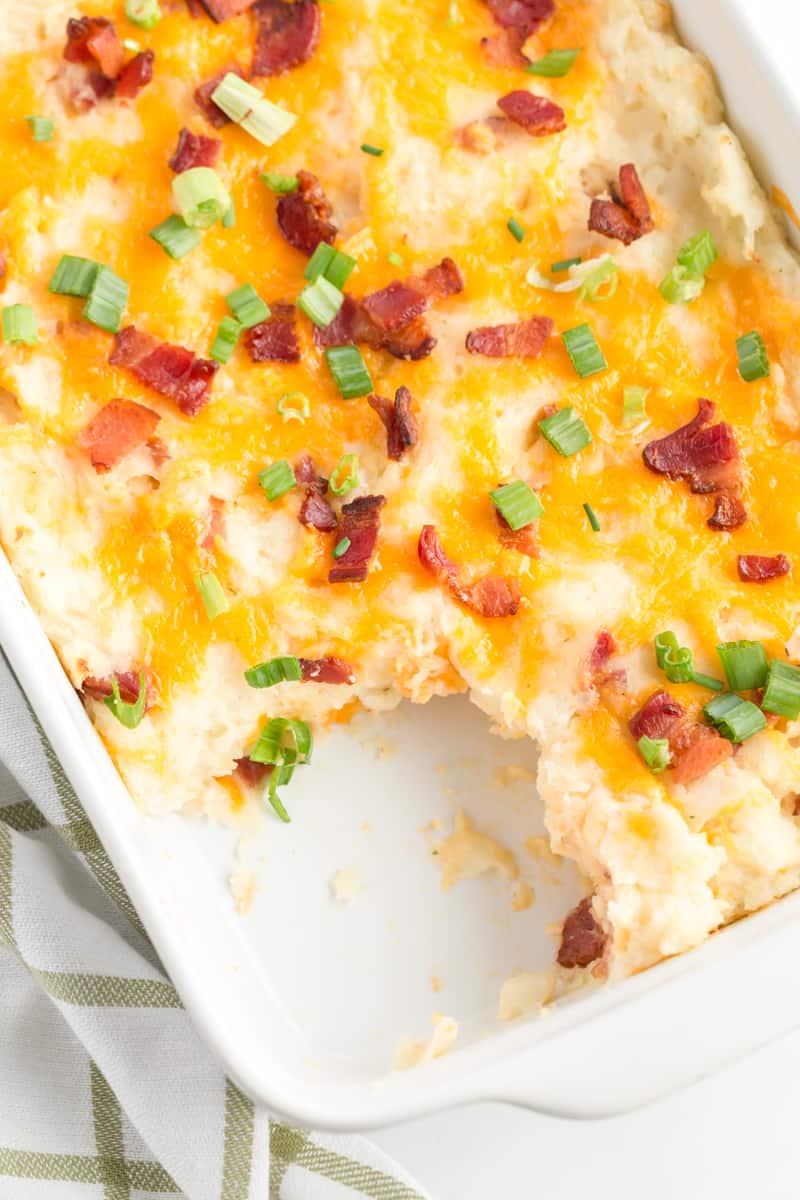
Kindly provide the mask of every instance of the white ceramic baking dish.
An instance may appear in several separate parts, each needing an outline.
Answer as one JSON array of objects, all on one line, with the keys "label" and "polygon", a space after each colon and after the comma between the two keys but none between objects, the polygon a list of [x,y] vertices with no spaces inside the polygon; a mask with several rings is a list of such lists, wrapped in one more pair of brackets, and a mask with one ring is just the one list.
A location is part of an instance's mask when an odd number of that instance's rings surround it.
[{"label": "white ceramic baking dish", "polygon": [[[229,832],[180,818],[150,820],[136,810],[4,558],[0,557],[0,641],[200,1031],[243,1089],[274,1112],[297,1122],[332,1129],[364,1129],[475,1099],[504,1099],[563,1115],[598,1116],[629,1108],[689,1081],[798,1024],[800,1009],[800,894],[721,933],[701,949],[618,986],[572,997],[541,1019],[502,1024],[495,1017],[500,982],[515,969],[538,970],[552,963],[553,939],[545,927],[562,917],[580,892],[574,879],[526,856],[524,838],[543,831],[529,782],[502,768],[533,766],[532,747],[491,737],[486,720],[460,698],[365,721],[322,741],[314,767],[291,789],[292,826],[272,822],[250,854],[262,885],[252,910],[244,919],[235,914],[227,884],[234,838]],[[676,0],[676,13],[687,40],[706,51],[718,70],[734,123],[745,136],[765,184],[777,183],[800,205],[800,158],[794,153],[800,90],[792,81],[800,20],[784,0]],[[537,901],[528,911],[511,913],[509,884],[477,880],[442,894],[429,823],[438,818],[449,829],[456,801],[485,829],[516,849],[524,877],[536,887]],[[425,1035],[434,1009],[458,1018],[462,1033],[451,1054],[410,1072],[391,1073],[392,1053],[403,1034]],[[356,867],[364,892],[345,908],[332,904],[328,882],[338,868]]]}]

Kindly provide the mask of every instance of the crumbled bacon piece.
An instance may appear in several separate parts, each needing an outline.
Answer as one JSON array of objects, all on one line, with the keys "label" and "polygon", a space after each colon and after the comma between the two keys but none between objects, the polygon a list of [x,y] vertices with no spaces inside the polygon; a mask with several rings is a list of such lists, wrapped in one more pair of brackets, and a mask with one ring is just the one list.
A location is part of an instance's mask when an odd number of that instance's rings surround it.
[{"label": "crumbled bacon piece", "polygon": [[213,361],[199,358],[186,348],[159,342],[152,336],[130,326],[117,333],[109,362],[130,369],[136,377],[156,391],[173,399],[183,413],[190,417],[196,415],[208,401],[212,382],[219,365]]},{"label": "crumbled bacon piece", "polygon": [[207,524],[205,533],[200,542],[201,548],[212,553],[216,547],[217,539],[223,539],[225,530],[224,511],[224,499],[211,495],[209,499],[209,508]]},{"label": "crumbled bacon piece", "polygon": [[483,0],[497,23],[502,27],[516,30],[524,40],[537,31],[539,27],[553,15],[556,7],[555,0]]},{"label": "crumbled bacon piece", "polygon": [[422,564],[442,582],[458,600],[483,617],[492,618],[514,615],[518,611],[521,598],[518,580],[501,576],[488,576],[467,585],[460,581],[460,570],[444,551],[434,526],[428,524],[422,528],[418,544],[418,555]]},{"label": "crumbled bacon piece", "polygon": [[263,783],[274,770],[274,765],[253,762],[249,757],[245,756],[235,760],[236,765],[233,774],[238,781],[248,787],[256,787]]},{"label": "crumbled bacon piece", "polygon": [[325,494],[328,487],[328,481],[318,473],[315,463],[310,454],[305,453],[295,462],[294,472],[297,482],[311,486],[321,494]]},{"label": "crumbled bacon piece", "polygon": [[245,75],[241,68],[234,64],[224,68],[213,77],[198,87],[194,93],[195,102],[212,125],[218,129],[230,122],[230,118],[216,105],[211,96],[227,74],[234,74],[244,79]]},{"label": "crumbled bacon piece", "polygon": [[342,539],[348,538],[350,543],[347,549],[329,570],[329,582],[362,581],[366,579],[370,560],[374,552],[380,527],[380,513],[386,501],[383,495],[367,495],[342,506],[340,531]]},{"label": "crumbled bacon piece", "polygon": [[[132,671],[114,672],[121,700],[129,704],[134,704],[139,700],[140,684],[140,672]],[[98,700],[109,698],[113,695],[112,681],[110,677],[101,678],[90,676],[84,679],[81,685],[81,691],[84,696]],[[153,681],[145,670],[145,686],[146,692],[145,711],[149,711],[156,699],[156,691]]]},{"label": "crumbled bacon piece", "polygon": [[320,659],[311,659],[299,658],[303,681],[339,685],[352,685],[355,681],[355,673],[350,665],[337,657],[324,657]]},{"label": "crumbled bacon piece", "polygon": [[537,535],[537,525],[535,521],[516,530],[512,530],[508,523],[499,510],[495,510],[498,523],[500,527],[498,533],[498,540],[505,549],[511,549],[532,558],[539,558],[539,549]]},{"label": "crumbled bacon piece", "polygon": [[593,896],[585,897],[574,909],[569,912],[563,923],[561,940],[557,955],[557,963],[564,968],[586,967],[601,957],[606,947],[608,937],[593,912],[592,904]]},{"label": "crumbled bacon piece", "polygon": [[791,563],[788,557],[782,553],[775,556],[743,555],[738,556],[737,563],[739,578],[746,582],[763,582],[789,574],[791,570]]},{"label": "crumbled bacon piece", "polygon": [[481,38],[481,48],[484,58],[488,65],[503,68],[524,68],[530,60],[524,55],[522,49],[525,39],[515,28],[501,28],[500,32],[492,36]]},{"label": "crumbled bacon piece", "polygon": [[395,461],[401,460],[406,449],[414,446],[418,439],[418,428],[411,409],[412,397],[410,391],[403,386],[396,390],[394,402],[385,397],[373,393],[368,398],[368,402],[381,419],[387,434],[387,453],[389,458]]},{"label": "crumbled bacon piece", "polygon": [[466,339],[466,348],[469,353],[495,358],[500,357],[538,357],[554,330],[554,322],[549,317],[535,316],[518,322],[487,327],[480,327],[469,332]]},{"label": "crumbled bacon piece", "polygon": [[312,255],[321,241],[332,245],[338,231],[337,226],[330,220],[332,208],[316,176],[302,169],[298,174],[298,190],[292,193],[281,195],[278,200],[276,210],[277,223],[286,241],[308,257]]},{"label": "crumbled bacon piece", "polygon": [[251,74],[255,76],[273,76],[300,65],[312,57],[319,43],[321,27],[321,17],[318,0],[259,0],[255,7],[255,13],[258,23],[258,32]]},{"label": "crumbled bacon piece", "polygon": [[99,101],[112,97],[116,90],[116,81],[106,77],[98,70],[88,70],[80,81],[74,83],[71,88],[69,97],[72,104],[78,111],[87,111],[93,108]]},{"label": "crumbled bacon piece", "polygon": [[627,686],[627,671],[622,668],[611,668],[609,664],[618,650],[617,644],[609,630],[601,629],[597,635],[587,663],[590,683],[595,687],[607,687],[625,690]]},{"label": "crumbled bacon piece", "polygon": [[62,56],[69,62],[91,65],[96,63],[103,75],[112,80],[117,78],[124,62],[124,48],[112,22],[102,17],[70,18],[67,24],[67,42]]},{"label": "crumbled bacon piece", "polygon": [[643,706],[629,722],[629,729],[634,739],[638,741],[643,735],[653,740],[668,738],[670,734],[685,717],[685,710],[668,692],[661,690],[651,695]]},{"label": "crumbled bacon piece", "polygon": [[748,516],[741,500],[742,484],[741,463],[733,429],[728,423],[710,425],[715,413],[715,405],[707,399],[700,399],[697,416],[689,423],[663,438],[651,442],[643,449],[643,459],[648,468],[673,480],[682,479],[688,481],[693,493],[715,493],[715,511],[707,523],[714,529],[733,529],[743,524]]},{"label": "crumbled bacon piece", "polygon": [[177,146],[168,164],[170,168],[177,174],[199,166],[214,167],[218,160],[222,145],[221,140],[192,132],[184,126],[180,131]]},{"label": "crumbled bacon piece", "polygon": [[159,414],[150,409],[135,402],[123,399],[113,399],[98,411],[89,423],[80,433],[77,439],[78,445],[89,453],[91,464],[98,473],[106,473],[132,451],[151,438],[160,419]]},{"label": "crumbled bacon piece", "polygon": [[216,23],[221,23],[234,16],[239,15],[253,6],[256,0],[198,0],[207,13]]},{"label": "crumbled bacon piece", "polygon": [[675,783],[687,785],[707,775],[710,771],[733,755],[733,744],[712,728],[698,722],[693,722],[684,726],[670,737],[670,747],[672,751],[672,778]]},{"label": "crumbled bacon piece", "polygon": [[302,524],[313,528],[321,532],[331,532],[337,528],[338,520],[335,512],[329,502],[311,486],[307,491],[299,512],[298,518]]},{"label": "crumbled bacon piece", "polygon": [[300,361],[300,351],[295,322],[296,312],[294,305],[278,302],[271,305],[271,314],[269,318],[248,330],[245,335],[245,342],[253,362],[270,362],[293,363]]},{"label": "crumbled bacon piece", "polygon": [[118,77],[116,92],[117,97],[125,99],[135,99],[141,90],[151,82],[153,77],[154,52],[149,49],[138,54],[124,66]]},{"label": "crumbled bacon piece", "polygon": [[591,201],[588,228],[609,238],[621,240],[626,246],[653,230],[654,225],[648,200],[634,165],[629,163],[622,166],[619,173],[619,196],[611,200],[596,198]]},{"label": "crumbled bacon piece", "polygon": [[563,131],[566,127],[566,121],[563,109],[548,98],[534,95],[525,89],[517,89],[500,98],[497,102],[499,108],[510,120],[519,125],[531,136],[538,137],[550,135]]}]

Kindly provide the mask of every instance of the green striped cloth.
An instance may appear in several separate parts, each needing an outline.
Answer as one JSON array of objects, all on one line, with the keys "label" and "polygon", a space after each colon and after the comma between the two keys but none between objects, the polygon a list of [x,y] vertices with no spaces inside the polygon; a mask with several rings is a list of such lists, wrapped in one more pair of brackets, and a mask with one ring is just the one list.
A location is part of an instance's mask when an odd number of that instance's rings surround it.
[{"label": "green striped cloth", "polygon": [[4,659],[0,656],[0,1200],[156,1200],[161,1197],[185,1197],[189,1200],[308,1200],[424,1200],[424,1193],[365,1139],[314,1134],[274,1122],[252,1104],[224,1074],[196,1034],[112,866]]}]

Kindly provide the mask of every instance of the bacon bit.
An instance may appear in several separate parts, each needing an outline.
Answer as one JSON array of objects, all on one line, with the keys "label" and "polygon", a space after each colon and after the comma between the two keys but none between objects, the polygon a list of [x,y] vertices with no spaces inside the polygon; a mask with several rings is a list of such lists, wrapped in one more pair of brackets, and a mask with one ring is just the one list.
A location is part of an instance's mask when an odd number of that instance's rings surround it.
[{"label": "bacon bit", "polygon": [[208,15],[217,23],[221,23],[230,18],[244,12],[253,6],[256,0],[198,0]]},{"label": "bacon bit", "polygon": [[320,659],[299,659],[303,682],[310,682],[339,685],[344,684],[351,685],[355,683],[355,673],[350,665],[337,657],[324,657]]},{"label": "bacon bit", "polygon": [[788,557],[782,553],[775,556],[739,555],[737,561],[739,578],[746,582],[764,582],[789,574],[791,570],[791,563]]},{"label": "bacon bit", "polygon": [[276,208],[277,223],[286,241],[308,257],[312,255],[320,242],[333,243],[338,231],[337,226],[331,222],[332,208],[316,176],[302,169],[298,174],[298,191],[280,196]]},{"label": "bacon bit", "polygon": [[126,367],[139,379],[159,393],[171,397],[185,415],[191,417],[197,414],[208,401],[212,382],[219,365],[215,362],[197,357],[193,352],[183,347],[159,342],[153,337],[130,326],[117,333],[109,360],[111,364]]},{"label": "bacon bit", "polygon": [[[114,672],[119,690],[121,700],[126,703],[135,704],[139,698],[140,682],[138,671],[125,671],[123,672]],[[103,700],[112,696],[113,692],[111,677],[99,678],[91,676],[84,679],[80,689],[84,696],[98,700]],[[145,685],[146,691],[145,712],[149,710],[156,701],[156,691],[153,681],[145,670]]]},{"label": "bacon bit", "polygon": [[342,506],[340,531],[343,539],[348,538],[350,542],[349,547],[330,569],[328,578],[330,583],[346,581],[364,581],[367,576],[369,562],[374,552],[380,527],[380,512],[386,502],[384,495],[367,495]]},{"label": "bacon bit", "polygon": [[186,4],[189,14],[193,19],[197,19],[207,14],[200,0],[186,0]]},{"label": "bacon bit", "polygon": [[643,735],[655,740],[669,737],[671,733],[685,717],[685,710],[667,691],[660,690],[649,697],[645,704],[629,722],[630,733],[637,742]]},{"label": "bacon bit", "polygon": [[96,62],[105,77],[110,80],[117,79],[124,62],[124,48],[112,22],[102,17],[70,18],[67,24],[67,40],[63,54],[66,61],[91,65]]},{"label": "bacon bit", "polygon": [[201,548],[212,553],[216,548],[217,539],[223,540],[225,532],[224,509],[225,503],[223,499],[213,496],[209,496],[209,510],[206,531],[200,543]]},{"label": "bacon bit", "polygon": [[305,498],[298,514],[298,518],[303,525],[313,528],[321,532],[331,532],[337,528],[338,520],[335,512],[329,503],[315,488],[311,487],[307,489]]},{"label": "bacon bit", "polygon": [[480,327],[469,332],[466,339],[466,348],[469,353],[493,358],[516,357],[534,358],[539,356],[555,328],[554,323],[549,317],[535,316],[518,322],[488,327]]},{"label": "bacon bit", "polygon": [[382,330],[392,331],[402,328],[421,315],[428,307],[428,300],[424,293],[413,286],[410,282],[394,281],[382,289],[364,297],[362,301],[363,310],[371,321]]},{"label": "bacon bit", "polygon": [[530,136],[539,137],[562,132],[566,127],[566,121],[563,109],[548,98],[535,95],[524,89],[517,89],[507,94],[497,101],[498,106],[509,119],[523,128]]},{"label": "bacon bit", "polygon": [[700,399],[697,416],[689,423],[663,438],[651,442],[643,449],[643,460],[650,470],[674,480],[681,479],[689,482],[692,493],[716,493],[714,512],[708,523],[711,528],[733,529],[743,524],[748,516],[741,500],[741,463],[733,429],[728,423],[709,425],[715,415],[715,405],[707,399]]},{"label": "bacon bit", "polygon": [[593,896],[585,898],[569,912],[563,923],[561,940],[557,955],[557,961],[560,966],[569,969],[588,966],[602,956],[607,944],[608,938],[594,914],[592,907]]},{"label": "bacon bit", "polygon": [[672,766],[672,778],[675,783],[687,785],[707,775],[710,771],[733,755],[733,744],[708,726],[695,722],[682,728],[670,738],[670,746],[673,755]]},{"label": "bacon bit", "polygon": [[332,323],[324,329],[315,327],[313,336],[316,346],[327,347],[362,342],[374,349],[384,349],[397,358],[415,360],[426,358],[437,344],[421,317],[390,335],[374,324],[367,314],[361,301],[345,293],[344,302]]},{"label": "bacon bit", "polygon": [[506,549],[514,550],[531,558],[538,558],[539,551],[536,522],[532,522],[516,530],[512,530],[508,523],[499,510],[495,510],[497,519],[500,527],[498,534],[498,539],[501,545]]},{"label": "bacon bit", "polygon": [[274,769],[274,765],[253,762],[248,756],[235,759],[236,766],[232,774],[241,783],[249,787],[257,787],[267,779]]},{"label": "bacon bit", "polygon": [[89,423],[78,435],[77,444],[89,453],[92,466],[99,473],[106,473],[132,451],[152,437],[160,418],[159,414],[150,409],[135,402],[122,399],[113,399],[98,411]]},{"label": "bacon bit", "polygon": [[169,167],[177,174],[199,166],[214,167],[218,159],[223,144],[220,140],[191,132],[188,128],[184,127],[180,130],[176,149],[169,161]]},{"label": "bacon bit", "polygon": [[258,23],[258,33],[251,74],[255,76],[273,76],[300,65],[312,57],[318,46],[321,28],[321,15],[317,0],[295,0],[291,3],[281,0],[259,0],[254,9]]},{"label": "bacon bit", "polygon": [[410,391],[403,386],[396,390],[394,402],[386,398],[373,393],[368,398],[368,402],[380,418],[387,432],[387,456],[394,461],[401,460],[406,449],[416,445],[418,438],[418,428],[411,409],[412,399]]},{"label": "bacon bit", "polygon": [[634,165],[629,163],[619,167],[619,197],[612,200],[596,198],[592,200],[588,225],[589,230],[597,232],[606,237],[619,240],[628,245],[653,230],[654,225],[648,200]]},{"label": "bacon bit", "polygon": [[497,23],[502,27],[515,29],[524,41],[555,13],[555,0],[483,0]]},{"label": "bacon bit", "polygon": [[149,49],[138,54],[124,66],[118,78],[116,93],[119,98],[134,100],[141,90],[151,82],[153,77],[154,52]]},{"label": "bacon bit", "polygon": [[618,648],[615,640],[610,632],[604,629],[598,632],[587,664],[590,684],[594,687],[609,687],[624,691],[627,687],[628,679],[626,670],[622,668],[614,669],[609,669],[610,660],[617,653]]},{"label": "bacon bit", "polygon": [[434,525],[427,525],[422,528],[418,544],[418,555],[422,564],[442,582],[458,600],[482,616],[488,618],[511,616],[518,611],[521,598],[518,580],[499,576],[487,576],[469,585],[460,582],[460,568],[445,554]]},{"label": "bacon bit", "polygon": [[72,105],[79,111],[84,112],[94,108],[99,101],[112,97],[116,89],[116,81],[107,78],[100,72],[96,70],[89,70],[81,81],[75,84],[71,89],[69,98]]},{"label": "bacon bit", "polygon": [[318,473],[313,459],[310,454],[304,453],[296,462],[294,468],[295,477],[298,482],[312,486],[320,494],[325,494],[328,486],[328,481]]},{"label": "bacon bit", "polygon": [[481,38],[481,48],[485,60],[488,65],[500,68],[523,68],[531,61],[523,54],[522,49],[525,39],[516,29],[505,28],[493,36]]},{"label": "bacon bit", "polygon": [[239,66],[233,64],[224,68],[212,78],[197,88],[194,93],[195,102],[212,125],[216,128],[220,128],[229,123],[230,119],[216,104],[212,98],[212,94],[227,74],[234,74],[245,80],[245,74]]},{"label": "bacon bit", "polygon": [[271,314],[269,318],[247,331],[245,335],[245,342],[253,363],[270,362],[293,363],[300,361],[300,351],[295,322],[296,312],[294,305],[278,302],[271,305]]}]

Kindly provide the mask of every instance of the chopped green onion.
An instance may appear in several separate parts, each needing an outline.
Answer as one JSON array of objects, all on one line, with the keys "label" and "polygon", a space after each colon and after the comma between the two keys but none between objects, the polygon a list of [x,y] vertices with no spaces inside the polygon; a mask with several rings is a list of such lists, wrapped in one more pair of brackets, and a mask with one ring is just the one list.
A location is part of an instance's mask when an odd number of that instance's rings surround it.
[{"label": "chopped green onion", "polygon": [[234,290],[226,296],[226,302],[235,318],[244,329],[249,329],[266,320],[270,317],[270,309],[257,293],[251,284],[247,283]]},{"label": "chopped green onion", "polygon": [[195,229],[206,230],[222,218],[231,206],[231,198],[216,171],[209,167],[200,167],[191,168],[176,175],[172,183],[173,198],[180,214],[188,226]]},{"label": "chopped green onion", "polygon": [[586,274],[581,284],[579,295],[582,300],[593,303],[610,299],[616,292],[619,280],[619,268],[616,262],[610,257],[603,257],[595,267]]},{"label": "chopped green onion", "polygon": [[637,746],[642,757],[654,775],[664,771],[670,763],[671,755],[669,741],[665,739],[651,739],[646,734],[638,739]]},{"label": "chopped green onion", "polygon": [[194,578],[194,582],[203,602],[208,617],[210,621],[229,610],[229,603],[223,589],[216,576],[211,572],[197,574]]},{"label": "chopped green onion", "polygon": [[262,95],[260,91],[234,73],[228,72],[212,94],[212,100],[227,116],[264,145],[270,146],[290,130],[298,120],[295,115],[273,104]]},{"label": "chopped green onion", "polygon": [[330,348],[325,351],[326,360],[342,397],[346,400],[366,395],[373,390],[373,382],[360,351],[357,347],[350,345]]},{"label": "chopped green onion", "polygon": [[144,715],[147,697],[147,691],[145,677],[143,672],[139,672],[139,690],[137,699],[135,703],[122,702],[116,673],[111,675],[112,696],[103,698],[104,703],[120,723],[129,729],[134,729],[139,725]]},{"label": "chopped green onion", "polygon": [[336,287],[341,289],[357,264],[355,259],[330,245],[321,241],[316,248],[304,271],[304,277],[312,283],[322,276]]},{"label": "chopped green onion", "polygon": [[121,42],[124,48],[134,54],[139,54],[142,50],[142,46],[140,42],[135,39],[130,38],[126,38]]},{"label": "chopped green onion", "polygon": [[399,268],[403,266],[403,259],[401,255],[394,251],[392,251],[387,254],[387,262],[391,265]]},{"label": "chopped green onion", "polygon": [[582,418],[572,407],[568,406],[539,421],[538,427],[542,434],[558,453],[565,457],[569,457],[592,443],[592,435]]},{"label": "chopped green onion", "polygon": [[655,637],[654,647],[657,666],[663,671],[670,682],[679,683],[691,682],[712,690],[723,691],[725,685],[720,681],[695,671],[691,649],[679,647],[676,635],[670,631],[665,631]]},{"label": "chopped green onion", "polygon": [[219,323],[213,343],[209,352],[211,358],[224,365],[228,363],[240,338],[243,327],[239,321],[232,317],[226,315]]},{"label": "chopped green onion", "polygon": [[779,660],[772,660],[769,667],[764,695],[761,706],[762,710],[795,720],[800,716],[800,667]]},{"label": "chopped green onion", "polygon": [[314,282],[307,285],[297,298],[297,306],[318,328],[325,328],[330,325],[342,306],[344,299],[343,293],[327,279],[321,275]]},{"label": "chopped green onion", "polygon": [[[311,730],[306,721],[284,718],[273,718],[267,722],[261,731],[255,745],[248,756],[254,762],[279,765],[287,761],[286,752],[289,749],[289,762],[293,754],[306,763],[311,760],[313,745]],[[288,734],[294,742],[294,747],[287,747],[285,743]]]},{"label": "chopped green onion", "polygon": [[675,265],[660,284],[659,291],[664,300],[670,304],[688,304],[697,298],[703,291],[705,284],[705,276],[697,273],[682,265]]},{"label": "chopped green onion", "polygon": [[310,416],[310,403],[308,397],[300,392],[284,393],[279,399],[276,406],[277,411],[282,417],[285,423],[295,418],[302,423]]},{"label": "chopped green onion", "polygon": [[338,542],[333,551],[333,558],[337,560],[343,556],[351,546],[351,538],[345,537]]},{"label": "chopped green onion", "polygon": [[710,231],[704,230],[688,239],[681,247],[677,255],[677,263],[697,275],[704,276],[717,257],[717,250]]},{"label": "chopped green onion", "polygon": [[489,495],[495,507],[513,531],[519,530],[544,515],[544,509],[537,495],[525,481],[517,480],[490,491]]},{"label": "chopped green onion", "polygon": [[331,474],[329,480],[330,491],[337,497],[346,495],[359,485],[358,458],[357,454],[348,454],[343,456]]},{"label": "chopped green onion", "polygon": [[763,713],[755,704],[729,692],[716,697],[704,706],[703,711],[709,723],[713,725],[721,735],[730,741],[737,744],[742,742],[754,734],[766,728],[767,722]]},{"label": "chopped green onion", "polygon": [[33,141],[38,143],[52,141],[55,126],[52,118],[44,116],[31,114],[24,117],[31,131]]},{"label": "chopped green onion", "polygon": [[91,291],[99,266],[97,262],[81,257],[63,254],[48,285],[51,293],[82,297],[87,297]]},{"label": "chopped green onion", "polygon": [[590,326],[585,323],[566,331],[561,336],[576,372],[581,378],[585,378],[607,369],[607,362]]},{"label": "chopped green onion", "polygon": [[556,273],[566,271],[571,267],[581,265],[582,261],[582,257],[574,257],[567,259],[558,261],[551,264],[550,269],[551,273]]},{"label": "chopped green onion", "polygon": [[190,228],[180,216],[173,214],[163,222],[149,231],[148,236],[158,244],[172,259],[177,260],[181,259],[198,245],[202,239],[202,235],[196,228]]},{"label": "chopped green onion", "polygon": [[631,424],[640,420],[646,416],[645,402],[646,398],[646,389],[636,386],[625,386],[623,394],[623,424]]},{"label": "chopped green onion", "polygon": [[692,676],[692,682],[699,686],[705,687],[710,690],[721,692],[725,690],[725,684],[721,681],[717,679],[695,671]]},{"label": "chopped green onion", "polygon": [[762,643],[754,641],[739,641],[719,644],[717,649],[730,691],[744,691],[763,687],[767,678],[768,666],[766,652]]},{"label": "chopped green onion", "polygon": [[526,233],[519,221],[514,216],[507,221],[507,228],[514,238],[520,243],[524,240]]},{"label": "chopped green onion", "polygon": [[26,304],[19,303],[11,306],[4,307],[2,311],[2,331],[4,341],[10,345],[24,344],[30,346],[37,344],[36,318],[32,307]]},{"label": "chopped green onion", "polygon": [[359,148],[365,153],[378,158],[384,154],[384,149],[364,142]]},{"label": "chopped green onion", "polygon": [[266,172],[259,176],[260,181],[266,185],[273,192],[279,194],[289,194],[297,191],[299,187],[299,180],[297,176],[291,176],[278,173]]},{"label": "chopped green onion", "polygon": [[257,480],[265,492],[269,501],[273,502],[296,486],[296,480],[294,472],[287,460],[283,459],[275,462],[260,472]]},{"label": "chopped green onion", "polygon": [[161,12],[158,0],[126,0],[125,9],[125,16],[132,23],[146,30],[152,29],[161,18]]},{"label": "chopped green onion", "polygon": [[247,682],[251,687],[260,689],[268,688],[285,681],[297,681],[302,679],[302,672],[299,661],[294,655],[274,658],[245,671],[244,676]]},{"label": "chopped green onion", "polygon": [[115,333],[119,331],[123,314],[128,302],[129,294],[129,285],[108,267],[100,265],[97,269],[94,280],[83,310],[83,316],[91,323],[109,332]]},{"label": "chopped green onion", "polygon": [[236,214],[233,200],[232,198],[229,206],[222,218],[222,226],[225,228],[234,228],[236,224]]},{"label": "chopped green onion", "polygon": [[541,58],[530,63],[525,68],[527,73],[552,78],[559,78],[564,76],[569,72],[581,51],[579,47],[578,49],[555,49],[548,52]]},{"label": "chopped green onion", "polygon": [[741,378],[747,382],[752,382],[770,376],[770,363],[762,336],[756,330],[738,338],[736,342],[736,348],[738,360],[738,370]]},{"label": "chopped green onion", "polygon": [[596,515],[592,507],[589,503],[584,503],[583,508],[589,521],[590,526],[594,532],[600,532],[600,525]]}]

